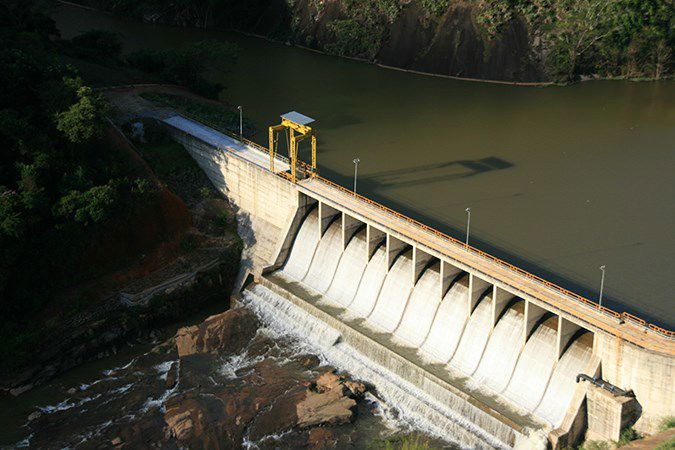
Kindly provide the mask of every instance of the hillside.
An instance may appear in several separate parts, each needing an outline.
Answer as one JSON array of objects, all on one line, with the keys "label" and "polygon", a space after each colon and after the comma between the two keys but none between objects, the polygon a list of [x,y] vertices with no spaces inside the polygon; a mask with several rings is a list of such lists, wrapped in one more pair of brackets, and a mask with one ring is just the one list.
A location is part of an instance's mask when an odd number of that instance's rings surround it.
[{"label": "hillside", "polygon": [[672,0],[622,0],[611,2],[600,0],[388,0],[260,0],[243,2],[232,0],[207,1],[203,0],[161,2],[154,0],[109,2],[86,0],[87,4],[146,21],[184,26],[230,28],[323,51],[331,54],[360,58],[390,66],[458,77],[527,82],[540,81],[570,81],[586,76],[659,79],[673,75],[674,26]]}]

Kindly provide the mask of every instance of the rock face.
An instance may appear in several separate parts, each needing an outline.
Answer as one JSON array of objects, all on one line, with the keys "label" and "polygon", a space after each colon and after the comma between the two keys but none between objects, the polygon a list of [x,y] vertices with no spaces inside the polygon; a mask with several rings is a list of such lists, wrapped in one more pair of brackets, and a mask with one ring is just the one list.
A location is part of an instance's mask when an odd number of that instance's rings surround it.
[{"label": "rock face", "polygon": [[257,330],[258,322],[254,314],[249,309],[239,308],[209,317],[201,325],[186,327],[179,329],[176,336],[176,346],[180,357],[196,354],[207,353],[233,353],[241,351],[253,338]]},{"label": "rock face", "polygon": [[342,424],[351,421],[353,417],[353,409],[356,405],[354,398],[362,396],[366,389],[362,383],[355,382],[331,372],[326,372],[317,379],[314,390],[309,389],[304,399],[297,404],[296,412],[299,426],[306,427],[323,424]]}]

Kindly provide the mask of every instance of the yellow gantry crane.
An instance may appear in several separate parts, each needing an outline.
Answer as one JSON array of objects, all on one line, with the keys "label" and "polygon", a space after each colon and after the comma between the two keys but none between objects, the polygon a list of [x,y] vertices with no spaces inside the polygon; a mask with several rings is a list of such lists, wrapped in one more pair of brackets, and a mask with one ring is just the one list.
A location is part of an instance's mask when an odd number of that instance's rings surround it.
[{"label": "yellow gantry crane", "polygon": [[297,182],[298,146],[300,142],[311,137],[312,155],[311,174],[316,173],[316,136],[309,124],[313,123],[316,120],[294,111],[281,115],[282,121],[280,125],[269,126],[269,142],[270,170],[274,172],[274,162],[277,152],[277,143],[278,139],[275,139],[275,133],[286,130],[290,134],[289,145],[289,158],[291,169],[291,182]]}]

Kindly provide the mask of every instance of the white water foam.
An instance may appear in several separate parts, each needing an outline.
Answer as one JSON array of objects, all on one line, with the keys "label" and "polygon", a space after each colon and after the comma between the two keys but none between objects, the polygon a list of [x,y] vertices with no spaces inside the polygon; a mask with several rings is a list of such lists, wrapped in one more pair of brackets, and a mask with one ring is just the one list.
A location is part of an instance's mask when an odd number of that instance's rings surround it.
[{"label": "white water foam", "polygon": [[464,441],[459,443],[464,446],[476,448],[509,448],[504,444],[474,424],[459,416],[445,405],[385,368],[366,358],[348,344],[339,341],[340,333],[323,322],[287,300],[262,286],[257,285],[243,293],[243,302],[254,311],[267,326],[275,330],[282,336],[291,336],[316,353],[326,362],[347,371],[355,377],[374,384],[385,402],[399,410],[401,419],[419,429],[444,439],[456,440],[459,435],[463,436]]}]

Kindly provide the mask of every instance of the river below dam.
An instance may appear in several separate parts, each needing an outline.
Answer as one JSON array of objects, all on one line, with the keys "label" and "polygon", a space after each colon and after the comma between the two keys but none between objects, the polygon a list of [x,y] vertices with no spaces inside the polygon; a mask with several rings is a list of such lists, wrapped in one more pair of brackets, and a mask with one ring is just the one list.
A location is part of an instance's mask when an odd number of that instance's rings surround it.
[{"label": "river below dam", "polygon": [[[107,29],[122,33],[126,52],[141,48],[166,48],[205,38],[233,41],[242,49],[238,60],[231,70],[216,77],[227,87],[221,96],[229,102],[241,105],[258,130],[255,140],[266,146],[267,126],[278,122],[281,114],[295,109],[317,120],[319,168],[323,176],[351,188],[354,174],[353,158],[359,157],[358,192],[462,240],[465,236],[466,208],[471,207],[471,244],[596,301],[599,292],[601,264],[607,266],[604,303],[620,312],[626,310],[670,329],[675,325],[675,310],[672,306],[672,256],[675,250],[675,181],[675,82],[592,81],[564,87],[524,87],[462,81],[394,71],[369,64],[332,57],[235,33],[174,28],[125,21],[102,13],[61,5],[53,15],[65,39],[91,29]],[[308,160],[307,147],[300,154]]]}]

